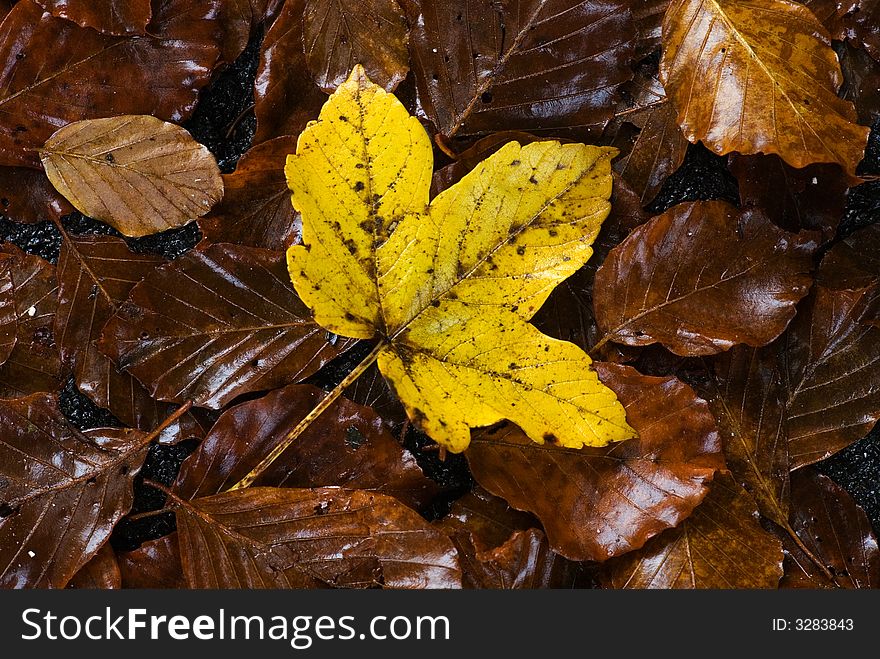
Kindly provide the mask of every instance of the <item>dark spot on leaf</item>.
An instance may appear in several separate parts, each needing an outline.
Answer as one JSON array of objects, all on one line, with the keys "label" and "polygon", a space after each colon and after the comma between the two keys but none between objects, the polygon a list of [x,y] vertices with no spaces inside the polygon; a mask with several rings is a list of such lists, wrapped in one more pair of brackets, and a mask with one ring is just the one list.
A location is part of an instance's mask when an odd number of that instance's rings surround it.
[{"label": "dark spot on leaf", "polygon": [[354,186],[354,190],[358,192],[364,190],[365,186],[363,182],[361,181],[357,181]]},{"label": "dark spot on leaf", "polygon": [[104,158],[106,162],[110,163],[114,163],[115,159],[112,153],[107,153]]},{"label": "dark spot on leaf", "polygon": [[524,255],[526,250],[525,246],[519,246],[516,251],[518,255],[522,256],[523,255]]},{"label": "dark spot on leaf", "polygon": [[556,445],[559,441],[558,437],[552,433],[548,432],[543,435],[543,439],[545,443]]}]

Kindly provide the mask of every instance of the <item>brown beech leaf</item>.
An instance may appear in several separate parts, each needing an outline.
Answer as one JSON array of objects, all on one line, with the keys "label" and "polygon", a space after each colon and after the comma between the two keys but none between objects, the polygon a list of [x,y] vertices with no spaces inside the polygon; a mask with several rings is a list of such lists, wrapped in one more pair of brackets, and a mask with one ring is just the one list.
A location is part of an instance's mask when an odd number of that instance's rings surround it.
[{"label": "brown beech leaf", "polygon": [[782,574],[783,552],[781,542],[761,527],[753,499],[729,475],[719,475],[712,484],[710,493],[692,515],[680,525],[655,538],[642,548],[609,562],[602,580],[608,587],[618,589],[776,589]]},{"label": "brown beech leaf", "polygon": [[120,552],[117,556],[122,579],[122,588],[166,588],[181,589],[186,587],[179,551],[177,534],[176,532],[158,539],[146,542],[134,551]]},{"label": "brown beech leaf", "polygon": [[249,40],[260,26],[273,20],[280,10],[284,0],[220,0],[219,11],[225,34],[222,42],[221,59],[226,62],[232,62],[239,56],[246,46]]},{"label": "brown beech leaf", "polygon": [[280,136],[297,136],[305,127],[307,123],[317,117],[327,97],[315,84],[308,70],[304,49],[303,16],[307,0],[287,0],[279,15],[264,38],[255,84],[255,114],[258,121],[253,143],[257,144]]},{"label": "brown beech leaf", "polygon": [[125,235],[138,237],[182,226],[191,220],[207,213],[223,196],[223,181],[217,163],[207,147],[198,143],[181,127],[144,115],[125,115],[111,118],[87,120],[71,123],[54,133],[40,151],[41,161],[52,184],[83,214],[109,224]]},{"label": "brown beech leaf", "polygon": [[540,523],[532,514],[512,508],[503,498],[494,495],[477,485],[472,491],[454,501],[448,514],[435,524],[455,541],[456,537],[462,535],[469,536],[476,545],[483,549],[495,548],[505,543],[514,533],[538,527]]},{"label": "brown beech leaf", "polygon": [[111,546],[107,542],[99,550],[74,576],[68,584],[68,588],[83,589],[121,589],[122,583],[120,569],[116,556]]},{"label": "brown beech leaf", "polygon": [[834,39],[841,40],[845,38],[843,31],[843,18],[849,10],[853,9],[857,5],[859,0],[799,0],[801,4],[807,6],[820,23],[827,29]]},{"label": "brown beech leaf", "polygon": [[15,343],[10,354],[0,368],[0,398],[13,398],[43,391],[54,391],[60,388],[60,356],[54,339],[53,328],[57,304],[57,287],[54,267],[39,257],[27,254],[10,244],[4,244],[0,250],[0,254],[5,254],[12,281],[12,292],[16,318]]},{"label": "brown beech leaf", "polygon": [[852,233],[845,239],[835,244],[825,255],[817,275],[817,282],[823,286],[833,289],[858,289],[868,287],[880,281],[880,225],[873,224]]},{"label": "brown beech leaf", "polygon": [[843,70],[846,82],[843,92],[843,98],[854,103],[861,123],[872,126],[880,117],[880,68],[877,61],[862,50],[853,47],[847,44],[841,52],[841,66]]},{"label": "brown beech leaf", "polygon": [[837,56],[831,46],[829,34],[807,8],[790,0],[673,0],[664,18],[660,77],[678,112],[678,121],[686,137],[693,142],[702,141],[719,155],[735,151],[746,154],[776,153],[792,166],[800,168],[815,163],[837,163],[852,177],[864,154],[869,128],[857,125],[854,105],[836,96],[843,79]]},{"label": "brown beech leaf", "polygon": [[408,41],[408,28],[405,14],[396,0],[306,0],[303,27],[306,60],[316,84],[327,93],[331,93],[346,80],[355,65],[361,64],[372,81],[391,92],[405,77],[409,70]]},{"label": "brown beech leaf", "polygon": [[679,168],[684,160],[688,144],[677,123],[674,109],[668,101],[662,85],[655,76],[639,74],[624,89],[624,94],[628,99],[625,109],[618,109],[617,116],[641,129],[630,145],[614,143],[620,147],[625,155],[615,160],[614,169],[633,189],[639,196],[642,205],[647,206],[656,197],[667,177]]},{"label": "brown beech leaf", "polygon": [[15,292],[13,282],[12,270],[15,260],[12,255],[0,252],[0,366],[4,363],[11,355],[17,339],[17,311],[15,303]]},{"label": "brown beech leaf", "polygon": [[99,348],[121,368],[136,376],[158,400],[180,403],[191,400],[197,405],[218,410],[239,395],[249,392],[272,389],[309,376],[351,344],[351,340],[328,341],[327,332],[314,323],[291,285],[282,253],[220,243],[188,254],[157,269],[132,289],[129,297],[105,326]]},{"label": "brown beech leaf", "polygon": [[[259,485],[278,487],[307,487],[340,486],[352,489],[375,491],[392,496],[414,509],[424,506],[439,492],[439,487],[424,475],[412,455],[397,442],[372,410],[340,398],[314,421],[301,436],[284,451],[255,483]],[[319,402],[327,394],[310,385],[291,385],[275,391],[262,398],[235,406],[221,416],[200,446],[183,463],[174,488],[179,496],[188,499],[212,495],[229,489],[256,467]]]},{"label": "brown beech leaf", "polygon": [[730,171],[738,180],[741,202],[744,207],[760,209],[778,226],[789,231],[813,230],[821,232],[824,240],[832,239],[844,214],[848,184],[847,177],[837,165],[812,165],[802,169],[795,169],[775,155],[743,156],[735,153],[730,159]]},{"label": "brown beech leaf", "polygon": [[811,281],[812,254],[818,245],[809,234],[795,235],[776,228],[760,212],[750,209],[740,211],[724,201],[682,203],[634,230],[609,256],[596,273],[594,300],[597,322],[605,335],[603,339],[638,347],[658,342],[680,356],[694,356],[718,353],[740,342],[756,346],[767,344],[781,334],[795,313],[795,305],[808,291]]},{"label": "brown beech leaf", "polygon": [[502,4],[469,0],[420,0],[420,11],[410,16],[412,62],[423,107],[428,117],[446,137],[482,134],[502,130],[523,130],[538,132],[578,129],[580,133],[602,128],[611,117],[617,87],[632,76],[628,63],[632,56],[635,37],[634,22],[626,0],[511,0]]},{"label": "brown beech leaf", "polygon": [[117,429],[102,429],[80,432],[69,424],[60,411],[52,394],[36,394],[30,397],[0,401],[0,427],[4,428],[0,443],[0,535],[8,540],[0,544],[0,587],[64,587],[79,569],[93,557],[108,538],[113,526],[130,508],[132,501],[132,481],[146,456],[145,434],[136,431]]},{"label": "brown beech leaf", "polygon": [[189,588],[318,588],[322,587],[455,588],[461,586],[461,574],[456,551],[448,537],[433,528],[416,513],[390,497],[365,491],[334,488],[299,489],[258,487],[238,490],[197,499],[188,503],[177,500],[176,510],[181,559]]},{"label": "brown beech leaf", "polygon": [[208,81],[219,51],[208,30],[202,30],[200,21],[174,21],[190,0],[164,0],[154,17],[150,36],[109,36],[46,13],[31,0],[20,0],[6,18],[0,40],[0,107],[4,115],[16,119],[0,123],[0,164],[39,167],[38,150],[56,129],[74,121],[123,114],[149,114],[161,119],[179,122],[187,118],[194,108],[200,90]]},{"label": "brown beech leaf", "polygon": [[713,358],[710,373],[710,384],[707,397],[718,424],[723,443],[728,466],[736,480],[745,486],[754,498],[761,513],[783,528],[788,528],[789,492],[789,464],[787,438],[785,430],[785,397],[781,375],[775,354],[771,350],[738,346]]},{"label": "brown beech leaf", "polygon": [[152,14],[151,0],[36,0],[37,3],[54,16],[67,19],[87,28],[92,28],[105,34],[118,35],[135,34],[144,35]]},{"label": "brown beech leaf", "polygon": [[792,475],[792,506],[791,525],[808,548],[825,566],[833,577],[833,582],[795,546],[786,547],[785,577],[779,586],[789,588],[880,588],[880,550],[867,516],[844,489],[813,469],[802,469]]},{"label": "brown beech leaf", "polygon": [[68,201],[54,189],[44,172],[31,169],[15,167],[0,167],[0,213],[17,222],[26,223],[35,223],[53,219],[58,219],[74,210]]},{"label": "brown beech leaf", "polygon": [[720,439],[707,404],[691,388],[673,377],[661,378],[643,376],[630,367],[596,362],[595,366],[603,383],[612,389],[626,408],[628,422],[639,432],[640,437],[599,448],[567,449],[548,442],[536,445],[512,424],[475,434],[466,456],[475,478],[484,487],[519,509],[531,511],[542,521],[553,549],[571,560],[605,560],[642,546],[649,538],[680,523],[706,495],[708,484],[716,470],[724,468]]},{"label": "brown beech leaf", "polygon": [[389,386],[375,364],[358,377],[352,385],[344,392],[344,396],[353,402],[373,409],[383,421],[393,432],[398,433],[404,428],[408,418],[402,404]]},{"label": "brown beech leaf", "polygon": [[652,52],[661,45],[663,17],[671,0],[636,0],[631,3],[632,11],[638,31],[638,39],[636,49],[637,56],[644,57]]},{"label": "brown beech leaf", "polygon": [[866,288],[833,290],[819,285],[798,316],[787,334],[781,351],[786,363],[788,396],[786,425],[789,439],[790,466],[793,470],[826,458],[866,435],[880,417],[880,328],[876,320],[880,314],[880,292],[875,284]]},{"label": "brown beech leaf", "polygon": [[880,62],[880,0],[859,0],[856,9],[847,13],[842,20],[846,36],[868,51],[874,59]]},{"label": "brown beech leaf", "polygon": [[500,546],[489,549],[479,549],[470,536],[462,535],[453,538],[462,566],[462,579],[465,588],[482,589],[522,589],[591,587],[592,577],[583,564],[570,561],[555,553],[551,548],[544,533],[535,527],[524,531],[516,531]]},{"label": "brown beech leaf", "polygon": [[299,239],[300,230],[297,221],[297,214],[290,201],[290,192],[285,179],[284,170],[287,155],[296,152],[296,139],[286,135],[260,144],[245,153],[239,161],[233,174],[223,175],[223,185],[225,193],[221,202],[206,216],[199,220],[199,225],[206,239],[215,242],[227,242],[277,250],[284,250]]},{"label": "brown beech leaf", "polygon": [[[100,407],[110,410],[123,424],[147,431],[154,428],[173,411],[174,405],[156,402],[141,384],[129,374],[118,370],[111,360],[97,349],[103,325],[109,320],[137,283],[164,261],[160,256],[132,253],[122,239],[108,236],[92,236],[72,237],[67,235],[62,242],[57,269],[59,305],[55,320],[55,336],[64,364],[73,371],[77,387]],[[191,413],[187,413],[164,430],[159,441],[166,443],[205,433]]]}]

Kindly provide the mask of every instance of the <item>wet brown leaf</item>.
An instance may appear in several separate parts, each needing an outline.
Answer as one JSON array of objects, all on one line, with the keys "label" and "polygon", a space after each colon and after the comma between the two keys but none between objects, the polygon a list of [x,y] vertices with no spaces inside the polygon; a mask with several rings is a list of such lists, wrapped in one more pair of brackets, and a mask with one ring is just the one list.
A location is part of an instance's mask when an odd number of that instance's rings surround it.
[{"label": "wet brown leaf", "polygon": [[795,313],[795,305],[808,291],[811,281],[812,254],[818,245],[808,234],[794,235],[774,227],[758,210],[739,210],[723,201],[682,203],[634,230],[618,247],[614,248],[596,274],[594,300],[597,322],[605,335],[603,339],[638,347],[658,342],[682,357],[718,353],[740,342],[755,346],[765,345],[781,334]]},{"label": "wet brown leaf", "polygon": [[508,540],[498,547],[480,550],[471,536],[463,534],[453,538],[462,566],[463,584],[465,588],[482,589],[522,589],[591,587],[593,578],[583,564],[570,561],[553,552],[544,533],[535,527],[524,531],[515,531]]},{"label": "wet brown leaf", "polygon": [[630,144],[622,144],[615,141],[615,145],[622,149],[623,155],[614,161],[614,169],[639,196],[642,205],[647,206],[656,197],[667,177],[679,168],[684,160],[688,144],[677,123],[675,110],[669,102],[661,83],[655,76],[640,73],[624,87],[623,93],[627,100],[624,108],[618,109],[617,117],[641,129]]},{"label": "wet brown leaf", "polygon": [[758,521],[754,501],[731,477],[722,475],[716,478],[706,499],[681,525],[658,536],[642,548],[609,562],[603,577],[607,587],[618,589],[649,589],[666,588],[683,589],[776,588],[782,574],[783,551],[780,541],[762,528]]},{"label": "wet brown leaf", "polygon": [[373,409],[396,435],[400,432],[408,420],[405,409],[382,375],[375,364],[358,377],[352,385],[344,392],[344,396],[353,402]]},{"label": "wet brown leaf", "polygon": [[206,147],[196,142],[184,128],[144,115],[126,115],[71,123],[54,133],[40,151],[41,161],[52,184],[83,214],[109,224],[125,235],[138,237],[179,227],[207,213],[223,196],[223,180],[214,157]]},{"label": "wet brown leaf", "polygon": [[[98,350],[97,344],[103,327],[127,298],[132,288],[159,265],[165,262],[161,257],[131,252],[122,239],[108,236],[90,236],[72,237],[68,235],[63,239],[57,270],[59,305],[55,320],[55,335],[63,361],[73,372],[77,387],[100,407],[110,410],[124,424],[146,431],[152,430],[173,411],[174,405],[156,402],[141,384],[129,374],[118,370],[111,360]],[[173,442],[194,435],[202,436],[204,432],[192,414],[188,413],[176,421],[161,434],[160,442]]]},{"label": "wet brown leaf", "polygon": [[406,18],[397,0],[306,0],[303,27],[304,44],[307,64],[316,84],[327,93],[331,93],[346,80],[356,64],[361,64],[372,81],[391,92],[405,77],[409,70],[408,41],[408,28]]},{"label": "wet brown leaf", "polygon": [[28,223],[35,223],[51,219],[58,219],[74,210],[68,201],[55,190],[43,172],[26,168],[12,167],[0,167],[0,213],[17,222]]},{"label": "wet brown leaf", "polygon": [[698,398],[691,388],[675,378],[649,378],[626,366],[595,363],[600,379],[615,392],[626,409],[628,422],[639,432],[640,438],[601,448],[565,449],[550,442],[535,444],[513,425],[476,433],[466,456],[475,478],[481,485],[519,509],[531,511],[542,521],[553,549],[571,560],[605,560],[642,546],[651,537],[682,522],[707,493],[707,486],[715,471],[724,467],[720,439],[706,402]]},{"label": "wet brown leaf", "polygon": [[835,290],[817,286],[811,298],[807,301],[787,334],[782,350],[786,365],[788,394],[786,425],[789,439],[790,466],[793,470],[826,458],[866,435],[880,417],[880,330],[876,320],[880,314],[880,293],[876,285],[853,290]]},{"label": "wet brown leaf", "polygon": [[284,172],[287,155],[296,152],[296,139],[288,136],[274,139],[258,145],[246,152],[239,161],[234,173],[223,176],[224,195],[222,201],[206,216],[199,220],[199,225],[206,239],[215,242],[227,242],[282,251],[299,240],[300,229],[297,221],[297,214],[292,206]]},{"label": "wet brown leaf", "polygon": [[331,488],[303,489],[258,487],[243,489],[194,500],[188,504],[179,501],[176,509],[181,556],[188,587],[195,588],[317,588],[323,587],[454,588],[461,586],[461,574],[456,551],[448,538],[393,498],[369,492]]},{"label": "wet brown leaf", "polygon": [[5,116],[15,117],[15,121],[5,121],[0,124],[0,165],[39,167],[37,151],[58,128],[74,121],[120,114],[148,114],[164,120],[181,121],[187,118],[194,108],[199,91],[209,80],[218,52],[212,33],[199,22],[174,20],[186,7],[187,0],[166,0],[159,5],[151,29],[151,36],[108,36],[45,13],[31,0],[21,0],[6,18],[0,40],[0,61],[3,65],[0,77],[0,108]]},{"label": "wet brown leaf", "polygon": [[115,524],[130,508],[132,501],[132,481],[146,456],[145,435],[136,431],[117,429],[102,429],[80,432],[69,424],[59,410],[54,395],[37,394],[24,398],[0,401],[0,427],[5,428],[0,443],[0,535],[8,540],[0,544],[0,588],[41,587],[62,588],[93,557],[108,538]]},{"label": "wet brown leaf", "polygon": [[54,16],[67,19],[87,28],[91,28],[106,34],[116,35],[137,34],[142,35],[146,34],[146,27],[152,17],[151,0],[36,0],[37,4]]},{"label": "wet brown leaf", "polygon": [[534,132],[555,132],[571,128],[585,134],[602,127],[611,118],[617,87],[633,75],[628,65],[636,37],[633,19],[625,0],[513,0],[502,4],[468,0],[421,0],[420,11],[410,16],[412,63],[425,113],[446,137],[483,134],[500,130],[524,130]]},{"label": "wet brown leaf", "polygon": [[880,225],[874,224],[854,232],[848,237],[834,245],[825,255],[817,275],[817,282],[825,287],[833,289],[858,289],[868,287],[880,281]]},{"label": "wet brown leaf", "polygon": [[219,409],[243,393],[271,389],[309,376],[351,344],[350,340],[327,341],[327,333],[314,323],[293,290],[282,254],[254,248],[222,244],[195,251],[153,271],[131,291],[129,298],[105,326],[99,348],[121,368],[136,376],[158,400],[181,403],[191,399],[196,405]]},{"label": "wet brown leaf", "polygon": [[832,239],[844,214],[848,184],[847,177],[837,165],[812,165],[802,169],[796,169],[788,165],[779,156],[769,155],[742,156],[735,153],[730,159],[730,170],[738,180],[741,202],[744,207],[759,209],[776,225],[789,231],[813,230],[821,232],[825,241]]},{"label": "wet brown leaf", "polygon": [[807,8],[789,0],[673,0],[664,18],[660,78],[677,109],[679,125],[690,142],[702,141],[719,155],[735,151],[746,154],[776,153],[792,166],[800,168],[815,163],[837,163],[852,177],[863,156],[869,129],[856,124],[856,114],[852,104],[838,98],[837,92],[844,78],[827,32]]},{"label": "wet brown leaf", "polygon": [[746,488],[754,498],[762,514],[784,528],[788,527],[789,494],[789,463],[787,437],[785,430],[785,397],[781,375],[775,353],[771,350],[738,346],[712,359],[708,400],[719,426],[728,466],[734,478]]},{"label": "wet brown leaf", "polygon": [[137,550],[118,553],[118,559],[123,588],[166,588],[181,589],[186,587],[179,551],[177,532],[158,539],[146,542]]},{"label": "wet brown leaf", "polygon": [[15,260],[10,254],[0,253],[0,366],[10,357],[17,339],[17,315],[12,274],[11,268]]},{"label": "wet brown leaf", "polygon": [[661,45],[662,31],[662,21],[670,0],[634,0],[631,4],[632,11],[638,31],[638,39],[636,47],[636,53],[639,58],[648,55]]},{"label": "wet brown leaf", "polygon": [[68,584],[68,588],[83,589],[120,589],[122,585],[120,569],[116,556],[111,546],[107,542],[100,549],[74,576]]},{"label": "wet brown leaf", "polygon": [[880,588],[880,552],[876,538],[866,515],[845,490],[828,478],[812,469],[802,469],[792,475],[792,510],[791,525],[808,548],[827,568],[833,577],[833,582],[794,545],[786,546],[785,575],[779,587],[785,588]]},{"label": "wet brown leaf", "polygon": [[843,98],[854,103],[857,111],[860,123],[871,126],[880,116],[880,68],[877,61],[862,50],[846,45],[842,51],[841,64],[846,81],[843,91]]},{"label": "wet brown leaf", "polygon": [[0,368],[0,398],[13,398],[43,391],[54,391],[61,387],[59,377],[61,368],[60,357],[54,338],[53,329],[57,303],[57,287],[54,267],[39,257],[27,254],[10,244],[4,244],[0,250],[0,254],[5,254],[12,281],[12,291],[16,320],[16,340],[11,352]]},{"label": "wet brown leaf", "polygon": [[315,84],[309,73],[304,50],[303,15],[307,0],[287,0],[279,15],[264,38],[255,85],[255,113],[257,120],[257,128],[253,143],[257,144],[280,136],[297,136],[305,127],[307,123],[317,117],[327,97]]},{"label": "wet brown leaf", "polygon": [[880,62],[880,0],[859,0],[856,10],[848,12],[843,21],[845,33],[850,39],[868,51],[874,59]]},{"label": "wet brown leaf", "polygon": [[[439,487],[424,475],[411,454],[399,444],[384,426],[381,418],[370,409],[340,398],[307,428],[256,481],[257,485],[280,487],[312,487],[335,486],[374,491],[395,497],[407,506],[419,508],[427,504],[439,491]],[[209,496],[229,489],[256,467],[323,398],[325,392],[308,385],[291,385],[275,391],[262,398],[235,406],[222,415],[199,447],[183,464],[174,487],[176,494],[187,499]]]},{"label": "wet brown leaf", "polygon": [[454,501],[448,514],[434,524],[455,540],[456,536],[467,535],[480,547],[486,549],[495,548],[502,545],[516,532],[538,527],[540,523],[532,514],[512,508],[503,498],[493,495],[478,485],[469,493]]},{"label": "wet brown leaf", "polygon": [[226,62],[232,62],[239,56],[246,46],[249,40],[261,26],[274,20],[280,10],[284,0],[220,0],[219,11],[225,34],[222,44],[222,60]]}]

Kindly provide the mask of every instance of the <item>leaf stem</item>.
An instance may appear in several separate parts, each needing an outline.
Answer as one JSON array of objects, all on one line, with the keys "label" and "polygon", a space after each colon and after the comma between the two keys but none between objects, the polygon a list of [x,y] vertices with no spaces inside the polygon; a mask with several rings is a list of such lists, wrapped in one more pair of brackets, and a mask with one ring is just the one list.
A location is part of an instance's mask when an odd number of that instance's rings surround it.
[{"label": "leaf stem", "polygon": [[611,339],[611,333],[606,334],[590,349],[588,354],[592,357],[597,355],[598,351],[606,345]]},{"label": "leaf stem", "polygon": [[386,346],[385,341],[380,341],[366,357],[303,418],[271,452],[241,480],[231,487],[228,491],[246,488],[253,484],[266,469],[326,410],[330,407],[349,386],[375,362],[379,354]]}]

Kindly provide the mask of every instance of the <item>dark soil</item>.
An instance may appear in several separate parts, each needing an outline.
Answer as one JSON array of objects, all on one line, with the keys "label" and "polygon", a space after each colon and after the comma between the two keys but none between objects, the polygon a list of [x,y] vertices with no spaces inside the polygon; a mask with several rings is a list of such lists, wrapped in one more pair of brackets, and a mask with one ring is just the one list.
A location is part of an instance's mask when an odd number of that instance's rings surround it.
[{"label": "dark soil", "polygon": [[[259,35],[235,63],[219,75],[203,96],[194,115],[184,126],[214,153],[223,172],[231,172],[242,153],[248,149],[255,130],[252,89],[259,56]],[[737,183],[726,167],[726,159],[715,155],[701,145],[690,146],[684,164],[666,182],[649,210],[656,214],[682,201],[720,199],[739,203]],[[844,487],[866,511],[876,532],[880,533],[880,425],[865,438],[817,466],[820,470]],[[470,488],[473,482],[463,456],[447,456],[443,462],[427,437],[410,428],[404,440],[427,474],[444,486],[447,494],[425,513],[432,518],[444,515],[452,501]],[[198,442],[189,440],[175,446],[153,446],[135,486],[134,514],[164,507],[164,494],[142,484],[144,478],[170,485],[185,457],[194,449]],[[50,221],[29,225],[17,224],[0,215],[0,240],[10,241],[26,251],[56,263],[61,241],[60,233]],[[840,227],[838,239],[880,219],[880,181],[865,184],[850,190],[846,215]],[[110,541],[116,549],[134,549],[145,541],[168,534],[176,528],[172,512],[118,524]],[[182,228],[139,239],[125,239],[134,251],[158,253],[173,259],[197,244],[202,237],[195,222]],[[77,426],[83,429],[120,424],[110,413],[95,406],[69,382],[59,393],[63,412]],[[326,388],[334,386],[371,348],[361,343],[323,369],[310,382]],[[62,220],[65,230],[72,234],[99,234],[120,235],[110,227],[74,212]],[[874,128],[866,157],[860,168],[860,174],[880,174],[880,122]]]}]

